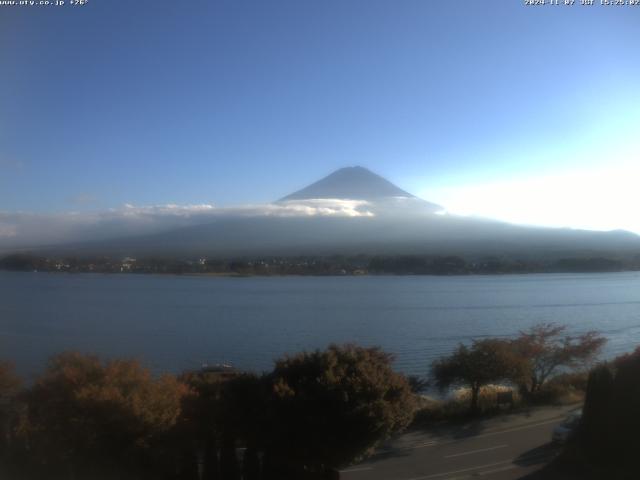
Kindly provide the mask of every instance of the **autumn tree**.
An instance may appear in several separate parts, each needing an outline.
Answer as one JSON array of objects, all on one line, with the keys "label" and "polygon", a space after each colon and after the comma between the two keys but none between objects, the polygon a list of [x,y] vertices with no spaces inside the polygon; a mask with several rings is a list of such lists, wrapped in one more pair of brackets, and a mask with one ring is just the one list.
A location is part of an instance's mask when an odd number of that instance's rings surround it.
[{"label": "autumn tree", "polygon": [[265,414],[266,388],[263,379],[257,376],[232,370],[204,370],[184,372],[179,379],[189,387],[190,393],[185,399],[180,425],[186,439],[185,446],[190,450],[199,452],[202,456],[203,476],[205,480],[219,479],[232,480],[240,477],[240,468],[236,456],[236,448],[245,448],[245,467],[244,478],[250,479],[255,478],[262,433]]},{"label": "autumn tree", "polygon": [[15,400],[22,384],[21,379],[14,373],[13,364],[6,362],[0,362],[0,455],[4,453],[8,445],[12,431],[16,418],[16,407]]},{"label": "autumn tree", "polygon": [[[244,448],[242,479],[247,480],[258,479],[260,474],[260,463],[259,456],[266,442],[265,435],[268,431],[267,426],[267,418],[268,382],[266,378],[247,373],[243,373],[231,379],[225,383],[222,393],[222,408],[225,413],[221,423],[221,430],[223,434],[222,443],[223,451],[230,455],[232,447],[235,456],[235,448],[240,447]],[[233,461],[227,461],[231,475],[236,474],[233,470]]]},{"label": "autumn tree", "polygon": [[623,355],[608,363],[599,365],[591,370],[583,411],[583,418],[579,436],[581,446],[586,449],[586,455],[591,462],[607,466],[606,470],[608,474],[613,471],[618,474],[615,478],[637,478],[637,459],[640,454],[640,445],[637,439],[640,428],[640,346],[632,353]]},{"label": "autumn tree", "polygon": [[269,466],[285,464],[288,469],[280,472],[277,478],[302,478],[301,472],[325,472],[345,465],[371,451],[383,439],[407,426],[414,416],[414,398],[406,378],[392,370],[392,357],[378,348],[364,348],[351,345],[332,345],[325,350],[302,353],[278,359],[270,378],[272,391],[270,401],[271,426],[265,447]]},{"label": "autumn tree", "polygon": [[178,379],[189,387],[189,394],[184,397],[182,412],[179,422],[179,428],[180,436],[183,440],[182,444],[183,467],[187,469],[196,469],[198,460],[195,455],[200,455],[203,467],[203,478],[207,480],[215,480],[220,478],[219,453],[219,432],[221,419],[224,413],[221,407],[221,389],[223,377],[213,372],[202,370],[185,372]]},{"label": "autumn tree", "polygon": [[426,390],[430,385],[429,379],[418,375],[408,375],[407,380],[413,393],[419,394]]},{"label": "autumn tree", "polygon": [[608,457],[616,447],[611,441],[613,428],[611,415],[614,409],[612,399],[614,392],[615,371],[612,364],[600,364],[593,368],[589,374],[585,396],[582,419],[581,438],[589,450],[590,457],[597,460]]},{"label": "autumn tree", "polygon": [[156,378],[135,360],[115,360],[104,362],[95,356],[75,353],[64,353],[52,358],[45,372],[26,393],[25,398],[28,408],[26,433],[30,447],[31,462],[45,466],[51,478],[56,469],[66,471],[71,478],[83,473],[86,477],[96,478],[108,471],[140,468],[143,463],[160,466],[166,458],[161,455],[162,436],[173,427],[180,413],[181,400],[187,390],[174,377],[167,375]]},{"label": "autumn tree", "polygon": [[0,362],[0,398],[6,399],[14,396],[18,392],[21,385],[21,379],[16,374],[12,363],[8,362]]},{"label": "autumn tree", "polygon": [[565,334],[566,326],[549,323],[537,324],[526,331],[521,331],[519,335],[512,343],[515,353],[527,361],[527,373],[521,384],[522,390],[530,394],[538,392],[549,378],[562,368],[586,367],[597,355],[607,340],[595,331],[590,331],[578,336],[572,336]]},{"label": "autumn tree", "polygon": [[524,365],[522,359],[513,351],[508,341],[497,339],[485,339],[483,340],[474,340],[470,347],[460,344],[456,350],[449,356],[436,360],[432,365],[431,372],[437,386],[442,390],[455,386],[464,386],[469,388],[471,392],[471,403],[470,408],[472,412],[477,412],[480,389],[485,385],[496,382],[519,379],[524,371]]}]

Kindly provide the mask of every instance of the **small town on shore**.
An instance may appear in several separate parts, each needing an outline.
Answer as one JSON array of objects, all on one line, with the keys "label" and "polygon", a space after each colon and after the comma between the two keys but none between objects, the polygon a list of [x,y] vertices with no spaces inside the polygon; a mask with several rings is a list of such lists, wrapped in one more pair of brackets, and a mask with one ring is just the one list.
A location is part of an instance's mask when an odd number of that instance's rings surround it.
[{"label": "small town on shore", "polygon": [[426,275],[462,275],[544,273],[577,273],[635,271],[640,270],[640,254],[620,257],[586,256],[553,259],[526,259],[507,256],[489,256],[467,258],[455,255],[389,255],[269,256],[226,258],[206,257],[184,258],[158,257],[137,258],[125,256],[119,258],[104,256],[89,257],[59,256],[48,257],[30,254],[11,254],[0,258],[0,269],[16,271],[84,273],[199,274],[242,276],[315,275],[364,275],[373,274]]}]

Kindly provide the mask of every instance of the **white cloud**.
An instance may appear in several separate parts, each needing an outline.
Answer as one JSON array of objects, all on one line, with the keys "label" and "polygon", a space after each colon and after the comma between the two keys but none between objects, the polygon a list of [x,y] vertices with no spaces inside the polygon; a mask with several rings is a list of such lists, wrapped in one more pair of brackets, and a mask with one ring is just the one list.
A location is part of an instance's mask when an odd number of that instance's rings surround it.
[{"label": "white cloud", "polygon": [[0,238],[4,238],[15,237],[17,234],[17,229],[15,225],[11,225],[5,224],[0,223]]},{"label": "white cloud", "polygon": [[298,217],[321,216],[346,217],[373,216],[367,201],[332,199],[309,200],[281,202],[270,204],[248,205],[229,207],[217,207],[211,204],[181,205],[173,204],[142,206],[126,204],[119,208],[90,212],[70,212],[47,214],[21,212],[13,213],[0,211],[0,247],[10,247],[33,246],[75,241],[83,241],[151,233],[208,222],[216,218],[227,217]]},{"label": "white cloud", "polygon": [[344,216],[348,217],[367,216],[373,216],[372,212],[367,209],[369,202],[358,200],[328,199],[312,199],[308,200],[297,200],[266,204],[247,205],[228,207],[216,207],[211,204],[183,205],[172,204],[145,206],[137,206],[130,204],[126,204],[120,209],[114,209],[100,215],[107,216],[122,216],[132,218],[180,217],[187,218],[209,216],[283,216],[287,217],[296,216]]}]

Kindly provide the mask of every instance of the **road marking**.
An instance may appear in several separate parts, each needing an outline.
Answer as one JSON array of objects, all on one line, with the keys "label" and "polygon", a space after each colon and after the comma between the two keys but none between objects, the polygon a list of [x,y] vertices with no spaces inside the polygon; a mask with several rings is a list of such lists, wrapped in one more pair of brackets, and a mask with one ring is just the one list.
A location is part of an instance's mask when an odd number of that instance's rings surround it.
[{"label": "road marking", "polygon": [[[511,428],[473,435],[459,439],[442,442],[433,441],[406,447],[377,452],[371,457],[373,458],[387,455],[394,451],[398,452],[416,449],[452,444],[462,442],[468,439],[487,437],[533,428],[540,426],[556,423],[564,417],[559,416],[548,420],[536,423],[533,423]],[[427,476],[404,479],[402,480],[424,480],[462,473],[512,463],[516,459],[491,464],[478,466],[456,471],[435,474]],[[356,468],[340,471],[345,473],[361,471],[372,470],[371,466]],[[522,461],[532,460],[548,454],[539,454],[519,459]],[[478,475],[486,475],[490,473],[479,472]],[[515,467],[510,466],[505,468],[505,470]]]},{"label": "road marking", "polygon": [[425,476],[417,477],[413,477],[406,480],[425,480],[442,477],[449,476],[457,474],[485,468],[489,468],[510,463],[512,463],[512,459],[504,461],[497,462],[480,466],[471,467],[459,470],[439,473]]},{"label": "road marking", "polygon": [[[473,467],[469,467],[464,469],[453,471],[439,473],[418,477],[413,477],[405,480],[426,480],[444,477],[450,477],[449,480],[453,480],[459,477],[452,477],[450,476],[458,474],[470,472],[485,469],[490,469],[493,467],[504,466],[506,470],[512,467],[518,468],[520,466],[514,463],[518,460],[522,462],[536,459],[540,459],[549,455],[545,453],[543,454],[536,454],[519,458],[520,459],[515,458],[503,461]],[[469,478],[467,476],[458,478]],[[496,471],[500,471],[500,469],[496,469]],[[479,471],[478,474],[482,474]]]},{"label": "road marking", "polygon": [[438,445],[438,442],[432,441],[433,442],[428,442],[410,447],[411,449],[415,449],[429,447]]},{"label": "road marking", "polygon": [[[409,449],[415,449],[441,445],[447,445],[464,441],[470,439],[480,438],[498,435],[531,428],[532,428],[557,422],[564,417],[557,417],[557,418],[533,424],[529,424],[513,428],[490,432],[467,436],[459,439],[440,442],[435,441],[414,445],[410,447],[399,448],[398,451]],[[387,452],[381,452],[376,455],[389,453]]]},{"label": "road marking", "polygon": [[504,444],[506,445],[499,445],[497,446],[480,449],[465,452],[454,454],[444,456],[444,458],[452,458],[457,457],[474,454],[503,448],[505,448],[509,445]]},{"label": "road marking", "polygon": [[483,476],[501,472],[509,470],[516,468],[518,468],[518,465],[512,464],[508,465],[506,465],[501,467],[483,471],[477,473],[478,476]]},{"label": "road marking", "polygon": [[514,427],[509,429],[492,432],[481,434],[476,435],[468,438],[480,438],[490,436],[498,435],[504,433],[509,433],[515,431],[523,430],[553,423],[557,423],[562,417],[561,417],[550,420],[533,424],[526,425],[518,427]]},{"label": "road marking", "polygon": [[372,470],[372,467],[358,467],[360,468],[355,468],[343,470],[340,470],[340,473],[348,473],[355,472]]}]

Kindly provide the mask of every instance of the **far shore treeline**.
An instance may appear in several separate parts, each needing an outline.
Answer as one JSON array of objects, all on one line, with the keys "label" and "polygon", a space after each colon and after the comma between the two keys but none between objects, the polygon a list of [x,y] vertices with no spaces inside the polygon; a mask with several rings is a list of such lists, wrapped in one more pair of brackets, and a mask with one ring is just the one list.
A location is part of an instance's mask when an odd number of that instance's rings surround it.
[{"label": "far shore treeline", "polygon": [[104,256],[44,256],[27,253],[18,253],[0,257],[0,270],[23,271],[86,273],[138,273],[167,274],[196,274],[248,276],[309,275],[447,275],[548,273],[615,272],[640,270],[640,254],[611,255],[610,257],[579,254],[573,257],[557,257],[524,258],[505,255],[497,256],[467,257],[452,255],[385,255],[275,256],[224,258],[206,257],[183,258],[157,257],[134,258],[126,256],[117,258]]},{"label": "far shore treeline", "polygon": [[[42,373],[27,385],[14,372],[10,363],[0,363],[0,478],[14,479],[157,479],[292,480],[340,478],[337,470],[371,454],[382,441],[408,428],[427,428],[456,417],[500,411],[492,384],[509,388],[526,404],[555,401],[559,396],[585,389],[587,369],[606,341],[596,331],[576,336],[568,335],[562,325],[539,324],[513,338],[482,339],[462,346],[431,365],[431,379],[407,377],[393,370],[393,357],[379,348],[353,345],[331,345],[325,349],[283,356],[275,361],[273,369],[260,375],[238,371],[226,365],[210,366],[176,375],[154,375],[135,360],[119,359],[104,360],[94,355],[68,352],[52,357]],[[469,393],[439,402],[420,394],[429,383],[445,391],[460,388]]]}]

